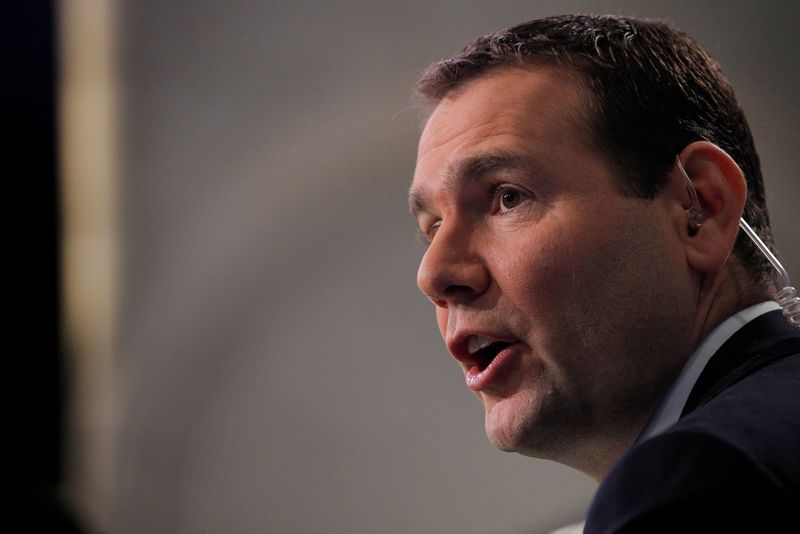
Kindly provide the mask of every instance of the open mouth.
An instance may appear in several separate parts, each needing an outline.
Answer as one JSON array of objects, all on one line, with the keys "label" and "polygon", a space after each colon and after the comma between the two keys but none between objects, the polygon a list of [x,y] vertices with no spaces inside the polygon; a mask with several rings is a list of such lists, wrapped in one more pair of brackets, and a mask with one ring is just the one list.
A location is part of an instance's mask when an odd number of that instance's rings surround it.
[{"label": "open mouth", "polygon": [[475,364],[481,371],[487,368],[489,365],[501,351],[512,344],[511,342],[496,340],[484,336],[474,335],[468,339],[468,351],[471,357],[475,359]]}]

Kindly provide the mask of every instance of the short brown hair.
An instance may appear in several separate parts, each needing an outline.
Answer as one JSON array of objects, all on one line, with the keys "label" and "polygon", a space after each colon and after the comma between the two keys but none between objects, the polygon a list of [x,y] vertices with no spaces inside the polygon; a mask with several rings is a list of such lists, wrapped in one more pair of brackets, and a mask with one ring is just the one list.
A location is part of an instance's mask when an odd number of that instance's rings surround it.
[{"label": "short brown hair", "polygon": [[[616,16],[564,15],[534,20],[475,39],[453,57],[435,62],[424,73],[417,85],[417,93],[425,101],[435,104],[469,82],[498,67],[543,64],[562,66],[578,73],[595,98],[591,105],[592,120],[589,126],[591,142],[605,154],[620,174],[623,193],[653,199],[661,189],[676,155],[691,142],[705,140],[716,144],[730,155],[743,171],[749,188],[743,216],[772,249],[773,241],[766,205],[760,163],[749,126],[731,87],[716,61],[692,38],[660,21]],[[739,234],[734,251],[758,284],[775,289],[775,271],[746,235]]]}]

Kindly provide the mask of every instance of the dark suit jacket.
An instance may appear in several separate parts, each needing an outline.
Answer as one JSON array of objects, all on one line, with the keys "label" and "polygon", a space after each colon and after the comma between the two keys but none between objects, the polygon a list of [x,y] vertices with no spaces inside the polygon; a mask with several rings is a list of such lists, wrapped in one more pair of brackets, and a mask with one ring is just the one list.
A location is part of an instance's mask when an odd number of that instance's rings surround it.
[{"label": "dark suit jacket", "polygon": [[633,533],[736,532],[800,532],[800,329],[790,326],[777,310],[760,316],[735,333],[710,360],[692,391],[679,421],[665,432],[634,447],[614,466],[600,486],[590,508],[585,529],[586,534],[617,532]]}]

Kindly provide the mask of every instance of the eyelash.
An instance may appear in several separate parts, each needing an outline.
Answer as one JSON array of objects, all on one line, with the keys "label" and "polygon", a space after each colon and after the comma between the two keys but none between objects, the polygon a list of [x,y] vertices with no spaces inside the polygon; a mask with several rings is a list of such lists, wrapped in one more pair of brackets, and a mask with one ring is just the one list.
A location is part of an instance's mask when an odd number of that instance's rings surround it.
[{"label": "eyelash", "polygon": [[441,220],[437,220],[432,224],[424,230],[420,230],[420,237],[425,245],[429,245],[433,241],[436,231],[441,224]]},{"label": "eyelash", "polygon": [[491,199],[496,206],[493,205],[493,211],[496,210],[501,215],[505,215],[513,211],[519,204],[507,209],[505,212],[501,212],[503,199],[502,198],[505,193],[513,193],[520,196],[520,203],[531,198],[531,194],[520,188],[503,183],[497,184],[492,188]]},{"label": "eyelash", "polygon": [[[502,212],[502,195],[508,192],[520,195],[520,203],[532,198],[532,194],[520,188],[503,183],[493,185],[489,193],[489,200],[492,204],[492,213],[496,213],[501,216],[511,213],[519,204],[507,209],[507,211]],[[437,220],[426,229],[419,232],[424,243],[429,244],[433,239],[437,230],[441,224],[441,220]]]}]

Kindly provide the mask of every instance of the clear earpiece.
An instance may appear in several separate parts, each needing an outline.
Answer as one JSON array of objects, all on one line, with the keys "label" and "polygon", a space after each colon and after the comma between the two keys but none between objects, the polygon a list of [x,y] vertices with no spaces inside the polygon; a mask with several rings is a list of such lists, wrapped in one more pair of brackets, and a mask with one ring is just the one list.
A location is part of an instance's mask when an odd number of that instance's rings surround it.
[{"label": "clear earpiece", "polygon": [[687,211],[689,225],[694,231],[700,228],[705,218],[705,214],[700,204],[696,191],[680,161],[679,156],[675,156],[676,164],[684,180],[688,192],[690,196],[692,205]]},{"label": "clear earpiece", "polygon": [[705,218],[705,213],[701,208],[697,207],[693,207],[688,210],[688,222],[690,227],[695,230],[699,229],[702,225]]}]

